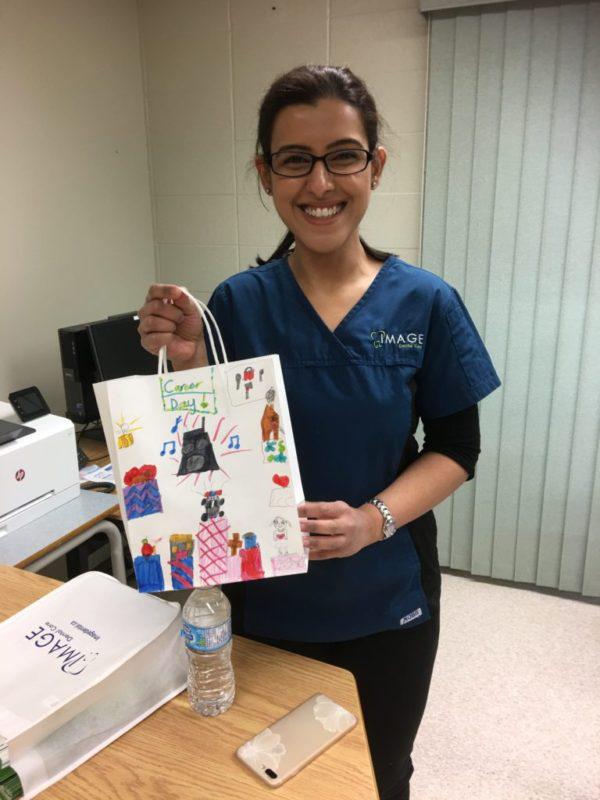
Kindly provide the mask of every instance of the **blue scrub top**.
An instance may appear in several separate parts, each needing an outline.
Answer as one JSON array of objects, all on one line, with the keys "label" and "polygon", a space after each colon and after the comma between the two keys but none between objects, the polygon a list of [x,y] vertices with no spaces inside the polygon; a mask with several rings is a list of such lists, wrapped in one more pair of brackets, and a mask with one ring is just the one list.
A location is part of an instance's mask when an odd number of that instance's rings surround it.
[{"label": "blue scrub top", "polygon": [[[491,360],[458,293],[438,276],[389,256],[369,288],[332,333],[302,292],[285,257],[231,276],[216,288],[208,304],[219,324],[230,361],[275,353],[280,355],[305,496],[308,501],[345,501],[356,508],[385,489],[417,456],[417,445],[413,436],[419,417],[434,418],[452,414],[475,404],[501,384]],[[439,599],[440,582],[432,512],[399,529],[390,539],[372,544],[351,557],[309,562],[308,573],[245,583],[244,629],[248,633],[266,637],[304,641],[342,641],[384,630],[414,627],[428,620]]]}]

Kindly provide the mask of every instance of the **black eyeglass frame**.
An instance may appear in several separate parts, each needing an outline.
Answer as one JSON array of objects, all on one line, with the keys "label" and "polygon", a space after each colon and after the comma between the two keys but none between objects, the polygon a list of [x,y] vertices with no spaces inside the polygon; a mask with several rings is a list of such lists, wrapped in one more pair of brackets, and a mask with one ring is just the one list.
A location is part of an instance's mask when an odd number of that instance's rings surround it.
[{"label": "black eyeglass frame", "polygon": [[[345,147],[329,152],[322,156],[316,156],[310,153],[303,151],[284,150],[272,153],[265,157],[265,161],[273,173],[279,176],[288,178],[305,177],[311,173],[316,162],[322,161],[327,171],[331,174],[343,176],[348,175],[358,174],[366,169],[369,164],[374,158],[374,153],[363,148],[349,147]],[[274,169],[272,163],[272,159],[281,153],[298,154],[310,157],[312,162],[307,172],[295,175],[283,174]],[[361,152],[366,153],[367,157],[365,166],[355,172],[336,172],[330,169],[327,163],[327,159],[332,156],[341,152],[346,152],[348,151]]]}]

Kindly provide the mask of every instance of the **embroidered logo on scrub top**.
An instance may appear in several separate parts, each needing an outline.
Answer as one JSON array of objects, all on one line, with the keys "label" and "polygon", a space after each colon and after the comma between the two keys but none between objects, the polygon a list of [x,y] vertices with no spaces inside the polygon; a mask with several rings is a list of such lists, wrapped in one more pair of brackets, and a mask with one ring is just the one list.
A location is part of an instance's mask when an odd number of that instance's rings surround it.
[{"label": "embroidered logo on scrub top", "polygon": [[413,349],[418,350],[422,349],[424,341],[424,334],[412,332],[402,334],[402,333],[391,334],[382,329],[378,331],[372,331],[370,335],[373,345],[377,349],[387,345],[392,345],[401,349]]}]

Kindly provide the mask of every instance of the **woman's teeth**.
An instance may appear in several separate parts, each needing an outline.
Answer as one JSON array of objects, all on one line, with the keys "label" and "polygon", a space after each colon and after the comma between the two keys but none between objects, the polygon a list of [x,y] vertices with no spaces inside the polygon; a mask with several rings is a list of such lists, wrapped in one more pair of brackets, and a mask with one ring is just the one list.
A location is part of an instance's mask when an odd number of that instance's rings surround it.
[{"label": "woman's teeth", "polygon": [[340,212],[345,204],[340,204],[335,206],[327,208],[312,208],[305,206],[301,209],[310,216],[319,218],[324,217],[330,217],[334,216]]}]

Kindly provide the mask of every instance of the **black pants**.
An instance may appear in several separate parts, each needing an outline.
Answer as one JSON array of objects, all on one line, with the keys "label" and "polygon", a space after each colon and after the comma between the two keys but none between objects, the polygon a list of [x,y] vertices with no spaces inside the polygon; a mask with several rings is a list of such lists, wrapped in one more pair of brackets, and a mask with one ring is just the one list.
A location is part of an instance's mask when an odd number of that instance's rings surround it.
[{"label": "black pants", "polygon": [[260,642],[319,660],[348,670],[354,675],[358,689],[371,755],[381,800],[409,800],[409,780],[414,770],[411,759],[413,745],[425,708],[439,639],[439,612],[430,620],[418,626],[404,630],[386,631],[350,641],[326,643],[298,642],[253,636],[243,632],[240,617],[233,612],[234,632]]}]

